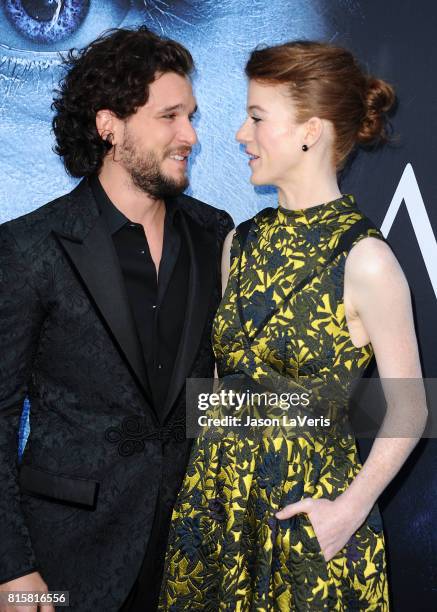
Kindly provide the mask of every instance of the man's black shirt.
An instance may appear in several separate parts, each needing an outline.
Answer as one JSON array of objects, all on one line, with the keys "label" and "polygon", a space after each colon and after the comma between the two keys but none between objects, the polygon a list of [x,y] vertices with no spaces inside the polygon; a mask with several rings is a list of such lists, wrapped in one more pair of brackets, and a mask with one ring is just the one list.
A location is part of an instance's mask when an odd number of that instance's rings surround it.
[{"label": "man's black shirt", "polygon": [[92,176],[89,182],[101,214],[104,218],[113,241],[124,279],[128,299],[136,325],[144,357],[155,410],[159,416],[165,401],[178,350],[183,328],[190,265],[187,247],[181,237],[178,221],[177,203],[171,199],[165,201],[166,208],[162,257],[160,262],[158,278],[142,225],[130,221],[111,201],[104,190],[97,176]]}]

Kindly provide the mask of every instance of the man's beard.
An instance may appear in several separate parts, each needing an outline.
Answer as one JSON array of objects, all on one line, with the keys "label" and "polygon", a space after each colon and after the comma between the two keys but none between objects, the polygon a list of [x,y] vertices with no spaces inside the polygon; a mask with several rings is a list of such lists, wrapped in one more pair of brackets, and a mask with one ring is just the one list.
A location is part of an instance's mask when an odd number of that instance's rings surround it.
[{"label": "man's beard", "polygon": [[120,160],[129,173],[135,186],[153,198],[158,199],[163,199],[176,196],[183,192],[189,186],[189,181],[185,173],[179,181],[165,175],[161,170],[158,158],[152,151],[142,155],[139,152],[132,137],[125,127],[125,136],[123,145],[119,149]]}]

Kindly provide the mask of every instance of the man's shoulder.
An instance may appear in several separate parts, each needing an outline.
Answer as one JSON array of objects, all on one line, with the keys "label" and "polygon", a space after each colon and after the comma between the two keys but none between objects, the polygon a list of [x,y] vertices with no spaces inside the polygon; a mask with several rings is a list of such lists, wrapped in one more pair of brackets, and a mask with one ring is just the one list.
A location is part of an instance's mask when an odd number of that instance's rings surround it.
[{"label": "man's shoulder", "polygon": [[62,196],[30,212],[4,223],[0,225],[0,237],[2,242],[8,239],[13,239],[21,248],[25,248],[38,241],[45,235],[49,234],[53,227],[57,225],[56,221],[58,220],[61,208],[65,205],[65,196]]},{"label": "man's shoulder", "polygon": [[219,230],[220,234],[229,232],[234,226],[232,218],[228,212],[224,210],[206,203],[186,194],[182,194],[178,199],[179,206],[184,212],[190,216],[193,220],[206,229],[214,231]]},{"label": "man's shoulder", "polygon": [[0,225],[0,235],[3,240],[7,237],[12,237],[20,247],[25,248],[37,242],[49,234],[53,231],[61,231],[65,224],[67,214],[70,212],[73,204],[76,200],[75,195],[79,186],[76,186],[73,190],[54,199],[30,212],[22,215],[14,219],[7,221]]}]

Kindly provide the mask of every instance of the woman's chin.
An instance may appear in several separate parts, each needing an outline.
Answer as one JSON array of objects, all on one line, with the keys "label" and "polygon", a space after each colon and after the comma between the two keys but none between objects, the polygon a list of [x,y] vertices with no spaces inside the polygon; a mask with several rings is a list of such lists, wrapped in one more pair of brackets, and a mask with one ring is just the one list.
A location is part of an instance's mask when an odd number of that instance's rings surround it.
[{"label": "woman's chin", "polygon": [[252,173],[250,180],[251,184],[259,186],[261,185],[265,185],[266,184],[265,180],[264,180],[255,173]]}]

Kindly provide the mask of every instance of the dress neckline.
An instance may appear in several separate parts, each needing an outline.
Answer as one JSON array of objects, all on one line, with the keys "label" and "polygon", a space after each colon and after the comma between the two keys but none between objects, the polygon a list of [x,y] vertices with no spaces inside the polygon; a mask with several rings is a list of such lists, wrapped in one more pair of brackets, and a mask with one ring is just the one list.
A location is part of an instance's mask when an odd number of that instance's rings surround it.
[{"label": "dress neckline", "polygon": [[350,194],[343,194],[340,198],[324,203],[319,204],[303,209],[288,209],[278,204],[277,211],[277,217],[279,222],[288,225],[310,225],[327,222],[330,222],[340,214],[350,212],[357,211],[357,204],[354,196]]}]

